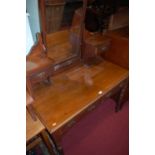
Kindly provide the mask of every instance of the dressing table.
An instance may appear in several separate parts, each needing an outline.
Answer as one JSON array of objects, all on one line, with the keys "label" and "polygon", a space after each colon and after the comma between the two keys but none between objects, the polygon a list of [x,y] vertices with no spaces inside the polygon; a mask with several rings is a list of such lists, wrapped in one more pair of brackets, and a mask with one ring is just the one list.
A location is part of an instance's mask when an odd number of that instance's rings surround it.
[{"label": "dressing table", "polygon": [[[111,46],[111,37],[106,35],[102,36],[101,34],[93,35],[89,34],[85,29],[83,23],[85,15],[84,11],[87,4],[85,0],[84,2],[82,11],[82,15],[75,15],[73,21],[67,29],[59,25],[59,29],[56,31],[51,33],[47,33],[46,28],[48,23],[46,21],[46,5],[43,0],[39,0],[41,1],[40,6],[41,19],[42,33],[43,41],[46,46],[47,50],[47,54],[49,58],[53,59],[52,68],[52,73],[50,72],[52,76],[48,77],[52,82],[51,85],[44,85],[43,83],[39,83],[34,89],[34,93],[35,102],[33,106],[39,119],[48,131],[51,134],[60,150],[62,150],[60,143],[62,136],[75,124],[86,115],[93,110],[100,104],[104,104],[104,100],[110,97],[114,98],[116,101],[115,111],[120,111],[125,92],[128,87],[128,81],[129,75],[128,70],[107,60],[103,57],[101,58],[101,53],[107,51]],[[76,22],[76,18],[78,18],[80,22]],[[76,13],[80,13],[77,10]],[[98,59],[98,55],[100,58],[102,59]],[[82,19],[78,17],[81,16]]]},{"label": "dressing table", "polygon": [[34,107],[40,119],[47,129],[53,136],[55,139],[57,144],[59,144],[64,133],[77,122],[86,114],[93,110],[97,105],[102,103],[105,99],[114,95],[119,92],[119,96],[116,102],[116,111],[120,110],[122,100],[126,89],[128,84],[128,71],[122,68],[107,61],[103,61],[98,64],[88,67],[81,64],[70,69],[62,72],[62,73],[52,77],[53,84],[48,87],[44,85],[39,85],[35,91],[35,95],[36,101]]}]

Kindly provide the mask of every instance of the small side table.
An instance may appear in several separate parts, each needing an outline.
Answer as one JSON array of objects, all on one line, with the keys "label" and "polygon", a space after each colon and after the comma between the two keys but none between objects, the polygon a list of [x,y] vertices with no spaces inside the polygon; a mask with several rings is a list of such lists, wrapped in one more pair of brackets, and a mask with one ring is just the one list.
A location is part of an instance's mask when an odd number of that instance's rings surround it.
[{"label": "small side table", "polygon": [[51,138],[51,137],[46,130],[44,126],[36,116],[36,121],[34,121],[27,110],[26,111],[26,146],[27,144],[26,149],[27,151],[34,147],[35,146],[40,143],[41,139],[43,141],[47,148],[50,154],[53,155],[57,154],[57,150],[55,145],[52,139]]}]

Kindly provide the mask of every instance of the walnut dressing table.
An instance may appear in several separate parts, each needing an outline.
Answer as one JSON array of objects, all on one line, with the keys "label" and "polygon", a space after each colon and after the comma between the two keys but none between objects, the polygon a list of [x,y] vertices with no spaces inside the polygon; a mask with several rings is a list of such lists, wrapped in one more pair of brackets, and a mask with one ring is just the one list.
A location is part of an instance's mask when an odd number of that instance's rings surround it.
[{"label": "walnut dressing table", "polygon": [[60,141],[63,134],[79,120],[83,116],[87,113],[94,109],[99,104],[107,98],[112,96],[118,92],[119,92],[119,96],[116,103],[116,110],[120,109],[121,104],[125,90],[128,84],[128,70],[122,68],[110,62],[106,61],[103,61],[96,64],[90,66],[86,66],[82,64],[79,64],[63,72],[52,77],[52,85],[46,86],[42,84],[38,85],[38,86],[34,91],[35,98],[35,102],[34,107],[40,119],[50,133],[51,133],[58,145]]}]

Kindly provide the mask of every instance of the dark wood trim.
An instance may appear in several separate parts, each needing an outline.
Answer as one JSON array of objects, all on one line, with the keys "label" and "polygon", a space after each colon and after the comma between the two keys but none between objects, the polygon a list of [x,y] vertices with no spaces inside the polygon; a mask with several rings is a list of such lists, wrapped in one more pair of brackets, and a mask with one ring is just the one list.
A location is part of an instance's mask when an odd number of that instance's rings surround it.
[{"label": "dark wood trim", "polygon": [[40,24],[41,32],[43,40],[43,43],[47,49],[46,36],[47,32],[46,21],[46,15],[45,4],[45,0],[39,0],[39,10],[40,20]]},{"label": "dark wood trim", "polygon": [[125,94],[128,87],[128,80],[126,80],[126,82],[122,85],[118,99],[116,100],[116,104],[115,111],[117,112],[121,110],[122,105]]},{"label": "dark wood trim", "polygon": [[28,143],[27,141],[26,147],[26,151],[28,151],[33,148],[41,142],[43,140],[39,137],[36,137],[36,139],[34,139],[31,143],[31,139]]},{"label": "dark wood trim", "polygon": [[84,40],[85,40],[84,36],[85,26],[85,21],[84,23],[86,12],[87,4],[87,0],[83,0],[83,18],[81,24],[81,35],[80,33],[81,37],[81,58],[83,61],[84,51]]},{"label": "dark wood trim", "polygon": [[[79,57],[75,57],[73,58],[72,58],[63,62],[56,64],[53,66],[54,70],[52,76],[53,74],[53,76],[63,72],[64,71],[77,65],[80,63],[80,58]],[[56,70],[55,69],[55,68],[57,65],[61,67]]]},{"label": "dark wood trim", "polygon": [[[47,48],[46,36],[47,32],[46,17],[46,4],[45,0],[39,0],[39,8],[40,22],[41,32],[43,40],[43,42],[46,48]],[[84,35],[82,34],[84,34],[85,26],[84,22],[86,10],[87,4],[87,0],[83,0],[83,18],[81,23],[81,27],[80,38],[81,39],[80,43],[81,49],[80,54],[80,58],[82,58],[83,52]]]},{"label": "dark wood trim", "polygon": [[41,132],[40,135],[40,136],[46,145],[48,149],[48,151],[49,151],[51,155],[54,155],[55,154],[51,144],[49,140],[49,138],[47,132],[45,130]]}]

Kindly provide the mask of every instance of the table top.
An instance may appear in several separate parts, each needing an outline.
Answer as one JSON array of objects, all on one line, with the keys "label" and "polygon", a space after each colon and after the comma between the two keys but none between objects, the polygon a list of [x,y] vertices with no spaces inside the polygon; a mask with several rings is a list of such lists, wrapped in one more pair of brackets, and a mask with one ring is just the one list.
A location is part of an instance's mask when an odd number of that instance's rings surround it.
[{"label": "table top", "polygon": [[37,119],[37,121],[32,120],[32,118],[27,110],[26,111],[26,141],[28,141],[35,136],[45,129],[44,125],[41,123],[39,119]]},{"label": "table top", "polygon": [[128,78],[128,70],[122,68],[118,66],[107,61],[103,61],[98,64],[90,66],[85,66],[81,64],[53,77],[52,78],[52,84],[49,86],[41,84],[38,87],[34,92],[35,96],[35,102],[34,106],[42,122],[46,127],[50,133],[52,133],[69,121],[96,101],[118,85],[124,80]]}]

